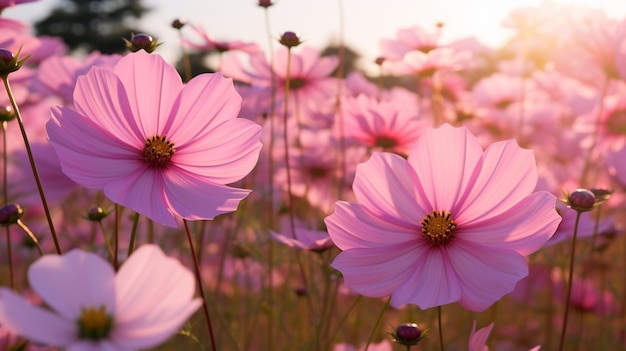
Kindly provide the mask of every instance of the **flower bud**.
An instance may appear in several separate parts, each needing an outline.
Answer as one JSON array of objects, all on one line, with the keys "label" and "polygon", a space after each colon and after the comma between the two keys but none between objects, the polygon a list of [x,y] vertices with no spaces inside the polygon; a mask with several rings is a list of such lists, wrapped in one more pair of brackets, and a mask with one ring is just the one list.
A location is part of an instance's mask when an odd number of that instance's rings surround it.
[{"label": "flower bud", "polygon": [[381,66],[386,59],[384,57],[380,56],[381,57],[377,57],[374,62],[378,65]]},{"label": "flower bud", "polygon": [[279,42],[283,45],[289,48],[297,46],[301,44],[302,43],[298,35],[294,32],[287,31],[289,32],[284,32],[282,36],[280,37]]},{"label": "flower bud", "polygon": [[97,206],[93,206],[95,207],[92,207],[88,210],[86,218],[91,221],[98,222],[108,216],[109,212],[102,208]]},{"label": "flower bud", "polygon": [[123,38],[125,42],[128,49],[132,52],[136,52],[142,49],[148,53],[152,53],[160,44],[149,35],[140,33],[141,34],[133,34],[130,41],[125,38]]},{"label": "flower bud", "polygon": [[258,6],[260,7],[267,8],[275,4],[273,2],[272,0],[258,0]]},{"label": "flower bud", "polygon": [[17,223],[22,216],[24,212],[21,206],[13,203],[10,203],[0,207],[0,226],[8,226]]},{"label": "flower bud", "polygon": [[11,106],[7,105],[5,106],[1,106],[0,104],[0,122],[7,122],[13,120],[16,116]]},{"label": "flower bud", "polygon": [[416,323],[403,323],[397,327],[395,331],[391,334],[394,338],[393,342],[406,346],[410,346],[418,344],[422,340],[426,337],[427,330],[423,332]]},{"label": "flower bud", "polygon": [[9,50],[5,48],[0,48],[0,77],[9,77],[7,75],[20,69],[21,67],[30,56],[29,55],[23,59],[19,60],[21,49],[15,55]]},{"label": "flower bud", "polygon": [[186,25],[186,21],[185,20],[181,18],[176,18],[178,19],[173,20],[171,24],[172,27],[176,29],[180,29]]},{"label": "flower bud", "polygon": [[579,212],[583,212],[590,211],[593,209],[596,202],[596,198],[595,194],[591,191],[586,189],[578,189],[568,195],[566,202],[569,207]]}]

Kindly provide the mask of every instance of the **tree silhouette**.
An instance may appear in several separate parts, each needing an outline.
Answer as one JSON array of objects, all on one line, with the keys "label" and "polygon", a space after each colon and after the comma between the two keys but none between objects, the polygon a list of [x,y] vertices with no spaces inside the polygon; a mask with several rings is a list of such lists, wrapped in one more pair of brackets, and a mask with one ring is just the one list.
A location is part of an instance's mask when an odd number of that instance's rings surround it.
[{"label": "tree silhouette", "polygon": [[149,9],[141,5],[141,0],[62,0],[52,11],[49,16],[35,23],[34,27],[38,35],[56,36],[61,37],[71,51],[83,50],[89,52],[96,50],[107,54],[124,52],[126,48],[122,38],[130,38],[131,34],[141,32],[136,27],[137,20]]}]

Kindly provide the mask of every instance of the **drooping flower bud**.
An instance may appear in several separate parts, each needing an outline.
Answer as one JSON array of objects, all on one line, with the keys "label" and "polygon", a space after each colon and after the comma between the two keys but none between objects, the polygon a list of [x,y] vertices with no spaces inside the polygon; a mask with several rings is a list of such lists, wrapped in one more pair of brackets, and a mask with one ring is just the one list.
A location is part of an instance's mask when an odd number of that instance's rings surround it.
[{"label": "drooping flower bud", "polygon": [[125,38],[123,38],[128,49],[132,52],[136,52],[143,49],[145,52],[152,53],[157,47],[161,45],[149,35],[141,33],[139,34],[133,34],[130,41]]},{"label": "drooping flower bud", "polygon": [[302,42],[297,34],[294,32],[286,31],[288,32],[284,32],[282,36],[280,37],[279,42],[283,45],[289,48],[297,46],[301,44]]},{"label": "drooping flower bud", "polygon": [[23,216],[24,211],[20,205],[14,203],[10,203],[0,207],[0,226],[9,226],[17,223],[19,219]]},{"label": "drooping flower bud", "polygon": [[395,331],[391,333],[394,339],[393,342],[409,347],[417,344],[426,337],[427,331],[428,330],[422,331],[417,324],[413,323],[403,323],[398,326]]},{"label": "drooping flower bud", "polygon": [[275,4],[273,2],[272,0],[258,0],[258,4],[256,4],[260,7],[267,8]]}]

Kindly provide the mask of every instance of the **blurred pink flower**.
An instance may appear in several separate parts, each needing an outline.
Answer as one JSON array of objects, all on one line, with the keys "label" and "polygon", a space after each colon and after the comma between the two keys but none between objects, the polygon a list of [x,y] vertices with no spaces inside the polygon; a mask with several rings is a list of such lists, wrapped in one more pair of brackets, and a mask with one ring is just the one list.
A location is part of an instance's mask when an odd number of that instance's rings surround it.
[{"label": "blurred pink flower", "polygon": [[[570,305],[574,308],[582,312],[592,313],[605,316],[618,314],[621,309],[610,290],[606,290],[602,291],[593,280],[579,276],[574,276],[572,283],[572,287],[570,299]],[[551,275],[554,301],[563,303],[566,299],[566,292],[564,284],[564,280],[563,271],[557,268],[554,268]]]},{"label": "blurred pink flower", "polygon": [[438,43],[441,33],[440,29],[430,32],[429,32],[418,26],[415,26],[407,28],[401,28],[397,30],[395,39],[381,39],[380,43],[381,55],[383,57],[387,60],[402,60],[405,54],[411,51],[416,50],[425,53],[427,53],[439,47]]},{"label": "blurred pink flower", "polygon": [[273,239],[289,247],[305,250],[316,251],[324,251],[334,246],[334,245],[326,231],[315,230],[306,228],[306,224],[301,221],[297,220],[295,226],[295,234],[291,231],[289,218],[285,217],[281,220],[280,226],[281,234],[270,230],[270,234]]},{"label": "blurred pink flower", "polygon": [[468,51],[457,51],[451,48],[437,48],[425,53],[418,50],[414,50],[406,53],[401,61],[387,61],[383,62],[383,68],[393,74],[400,75],[417,75],[421,77],[430,77],[435,73],[441,71],[457,71],[467,67],[472,58],[472,54]]},{"label": "blurred pink flower", "polygon": [[[494,327],[494,323],[491,323],[489,326],[476,330],[476,321],[474,321],[472,329],[470,335],[468,345],[468,351],[489,351],[489,348],[486,344],[490,334]],[[538,345],[528,350],[531,351],[539,351],[542,346]]]},{"label": "blurred pink flower", "polygon": [[129,350],[153,347],[163,342],[173,335],[201,304],[201,299],[193,298],[196,283],[193,274],[176,260],[168,257],[156,245],[144,245],[135,251],[116,274],[111,265],[99,256],[80,250],[73,250],[61,256],[55,255],[45,255],[30,266],[28,276],[31,287],[38,293],[49,308],[40,307],[30,303],[10,289],[0,288],[0,323],[10,331],[33,341],[74,350]]},{"label": "blurred pink flower", "polygon": [[201,42],[196,42],[184,39],[182,42],[186,47],[192,48],[198,50],[202,50],[222,52],[231,51],[242,51],[250,54],[261,51],[261,50],[258,44],[250,42],[234,41],[220,41],[216,40],[210,35],[206,31],[202,25],[195,25],[190,23],[189,26],[200,38]]},{"label": "blurred pink flower", "polygon": [[408,160],[391,153],[374,153],[368,161],[358,166],[353,188],[358,203],[337,202],[335,213],[325,219],[331,239],[342,251],[331,265],[342,272],[347,286],[364,295],[372,297],[391,296],[391,304],[395,307],[408,303],[416,304],[423,309],[455,302],[472,311],[482,311],[513,289],[518,281],[529,274],[525,256],[541,248],[557,229],[560,217],[555,210],[556,197],[546,192],[534,192],[537,180],[537,171],[532,151],[522,149],[512,140],[494,143],[483,152],[476,138],[465,128],[454,128],[446,124],[439,128],[426,130],[409,153]]},{"label": "blurred pink flower", "polygon": [[184,86],[178,73],[159,56],[147,54],[143,50],[126,56],[111,70],[95,67],[85,75],[78,78],[74,96],[75,110],[63,107],[52,108],[53,116],[47,127],[49,137],[59,157],[63,171],[73,180],[86,188],[101,189],[110,200],[134,210],[161,224],[175,227],[177,217],[193,220],[211,219],[220,214],[236,210],[239,203],[250,191],[224,185],[238,181],[248,174],[256,164],[260,148],[260,126],[250,120],[237,118],[241,104],[241,97],[235,92],[231,79],[225,79],[219,74],[202,74]]},{"label": "blurred pink flower", "polygon": [[37,0],[0,0],[0,12],[6,8],[15,6],[20,4],[34,2],[39,1]]}]

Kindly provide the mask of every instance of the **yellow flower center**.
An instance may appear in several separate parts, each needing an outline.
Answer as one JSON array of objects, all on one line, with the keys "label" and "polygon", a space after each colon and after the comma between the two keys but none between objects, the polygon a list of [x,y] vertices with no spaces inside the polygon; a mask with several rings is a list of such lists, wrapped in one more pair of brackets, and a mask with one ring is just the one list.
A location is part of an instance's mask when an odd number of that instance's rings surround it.
[{"label": "yellow flower center", "polygon": [[113,326],[113,320],[112,316],[108,314],[104,305],[97,308],[92,306],[85,308],[81,308],[81,314],[77,322],[79,330],[79,336],[81,339],[98,340],[107,338]]},{"label": "yellow flower center", "polygon": [[144,148],[143,155],[144,159],[151,167],[159,169],[166,167],[175,151],[174,147],[174,143],[168,140],[165,135],[157,135],[147,139]]},{"label": "yellow flower center", "polygon": [[453,233],[456,227],[456,223],[449,212],[443,211],[434,211],[431,213],[427,214],[422,221],[422,233],[431,245],[444,245],[453,237]]}]

